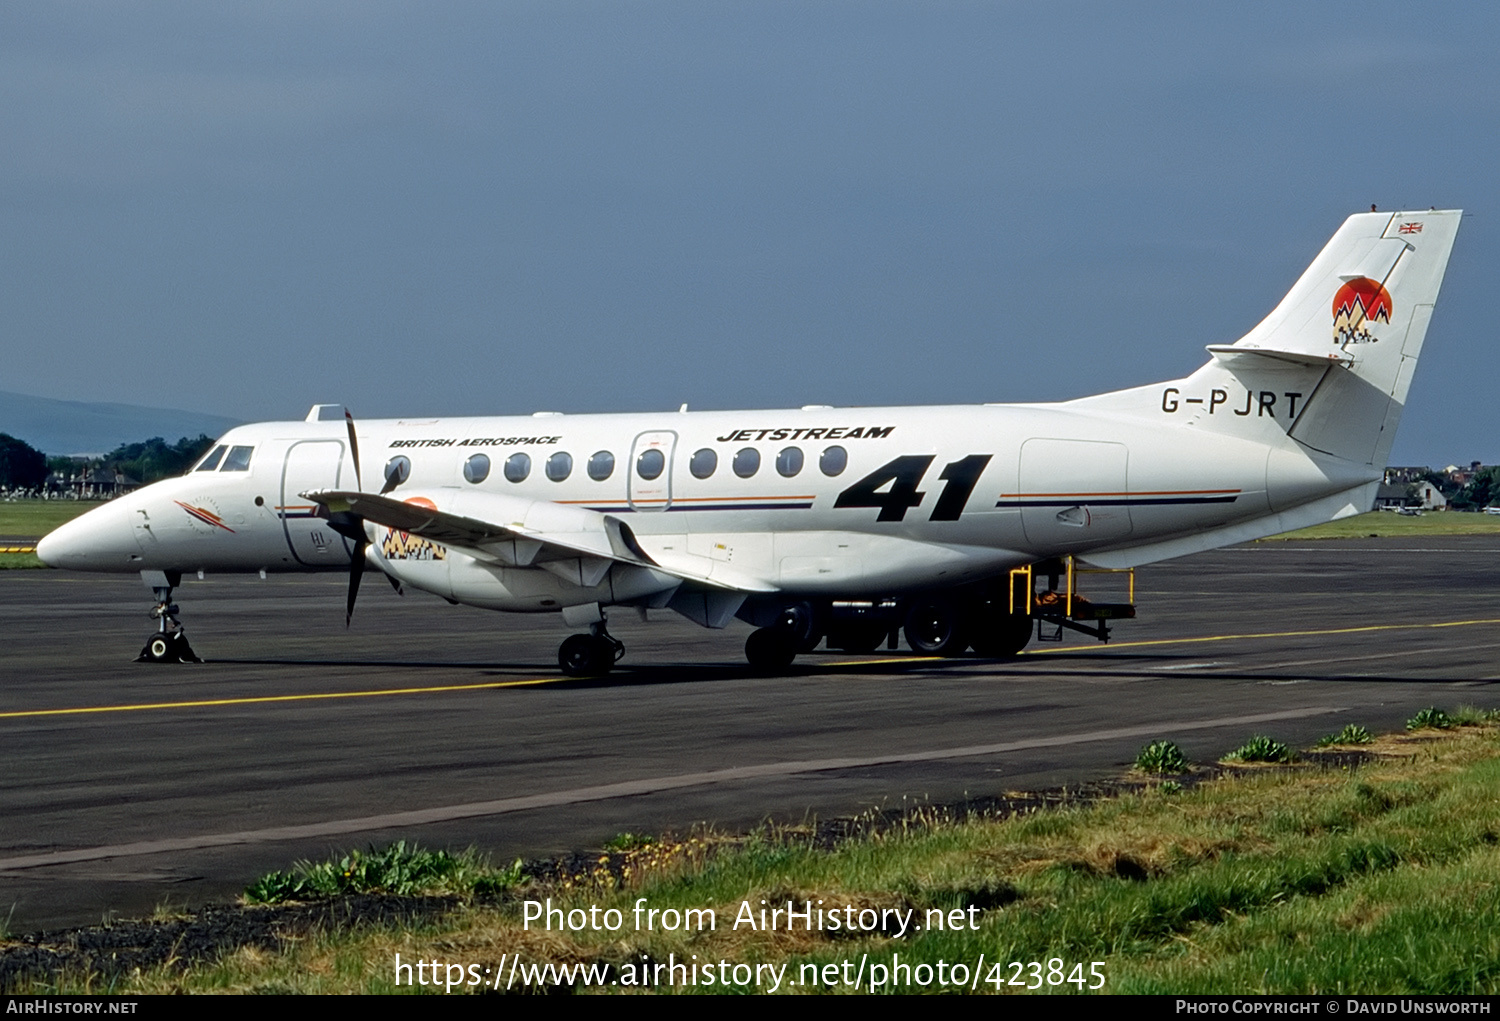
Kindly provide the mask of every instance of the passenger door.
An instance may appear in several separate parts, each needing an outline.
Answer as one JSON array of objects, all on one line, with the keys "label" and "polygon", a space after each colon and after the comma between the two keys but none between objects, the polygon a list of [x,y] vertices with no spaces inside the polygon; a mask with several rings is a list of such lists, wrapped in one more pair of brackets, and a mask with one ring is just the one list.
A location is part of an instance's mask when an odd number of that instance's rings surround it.
[{"label": "passenger door", "polygon": [[628,493],[630,507],[637,511],[651,512],[668,510],[671,503],[671,479],[673,467],[673,455],[677,434],[671,431],[655,431],[638,434],[632,446],[630,462],[627,467],[629,480]]},{"label": "passenger door", "polygon": [[339,488],[342,480],[342,466],[345,444],[337,440],[308,440],[295,442],[287,449],[282,474],[280,498],[277,510],[290,551],[298,562],[310,567],[327,567],[345,565],[351,560],[350,542],[331,529],[325,520],[315,516],[316,505],[298,495],[313,490]]}]

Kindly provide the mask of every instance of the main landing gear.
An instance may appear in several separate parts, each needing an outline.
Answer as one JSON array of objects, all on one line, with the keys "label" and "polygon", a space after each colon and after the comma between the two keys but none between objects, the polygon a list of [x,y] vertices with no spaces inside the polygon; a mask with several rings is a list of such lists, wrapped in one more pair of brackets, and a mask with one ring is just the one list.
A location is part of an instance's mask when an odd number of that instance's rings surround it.
[{"label": "main landing gear", "polygon": [[[825,603],[801,603],[778,607],[754,607],[743,619],[763,626],[751,634],[745,646],[746,659],[756,671],[769,674],[784,673],[797,654],[813,650],[824,638],[830,650],[859,654],[874,653],[884,641],[895,651],[898,630],[913,653],[924,656],[957,657],[971,649],[982,658],[1004,659],[1016,656],[1032,641],[1060,641],[1065,628],[1107,642],[1113,621],[1135,617],[1133,571],[1082,567],[1071,556],[1025,565],[987,583],[909,597],[835,600]],[[1083,574],[1127,575],[1123,602],[1103,602],[1084,597],[1078,590],[1078,577]],[[1045,589],[1036,591],[1037,578],[1045,579]]]},{"label": "main landing gear", "polygon": [[791,629],[777,625],[760,628],[752,632],[746,642],[745,649],[746,658],[751,668],[761,673],[782,673],[790,667],[799,649],[799,643],[796,635]]},{"label": "main landing gear", "polygon": [[573,677],[602,676],[610,672],[614,665],[624,655],[625,645],[607,632],[603,619],[590,624],[590,634],[575,634],[564,640],[559,649],[559,665],[564,674]]},{"label": "main landing gear", "polygon": [[158,623],[158,630],[150,637],[137,658],[137,662],[168,663],[197,663],[202,662],[191,649],[178,616],[180,609],[171,601],[172,591],[181,581],[180,572],[159,572],[141,571],[143,580],[152,589],[157,601],[149,616]]},{"label": "main landing gear", "polygon": [[760,673],[777,674],[785,672],[790,666],[798,653],[812,651],[823,637],[825,628],[821,623],[821,615],[811,604],[803,603],[783,607],[775,623],[752,632],[746,642],[745,655],[751,668]]}]

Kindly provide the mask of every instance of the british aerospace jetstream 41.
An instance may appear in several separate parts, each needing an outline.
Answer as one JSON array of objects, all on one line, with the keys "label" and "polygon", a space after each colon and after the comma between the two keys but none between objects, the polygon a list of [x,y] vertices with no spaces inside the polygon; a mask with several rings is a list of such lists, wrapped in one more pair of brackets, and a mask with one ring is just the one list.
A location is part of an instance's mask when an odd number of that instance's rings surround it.
[{"label": "british aerospace jetstream 41", "polygon": [[44,538],[37,554],[53,567],[139,573],[156,594],[158,626],[142,655],[155,661],[192,659],[171,595],[186,571],[348,571],[348,612],[369,560],[399,586],[425,590],[457,603],[513,612],[557,612],[576,633],[560,645],[561,669],[575,675],[604,673],[623,651],[604,627],[607,607],[669,608],[708,628],[721,628],[737,617],[756,627],[744,649],[753,666],[776,670],[826,638],[829,647],[868,652],[902,628],[913,651],[931,654],[1015,655],[1034,634],[1070,628],[1107,639],[1110,619],[1135,615],[1131,602],[1091,602],[1075,590],[1075,568],[1124,569],[1362,512],[1373,505],[1462,213],[1434,210],[1352,215],[1272,312],[1239,341],[1208,346],[1211,360],[1186,378],[1054,404],[784,410],[735,412],[355,421],[337,405],[317,405],[305,420],[234,428],[192,470],[95,509]]}]

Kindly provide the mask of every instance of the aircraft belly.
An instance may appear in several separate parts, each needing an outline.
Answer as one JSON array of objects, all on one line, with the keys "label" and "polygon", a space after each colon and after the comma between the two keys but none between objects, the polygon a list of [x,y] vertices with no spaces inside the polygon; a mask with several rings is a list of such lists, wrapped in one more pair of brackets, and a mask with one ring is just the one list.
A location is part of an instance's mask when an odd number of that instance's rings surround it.
[{"label": "aircraft belly", "polygon": [[[1268,512],[1264,490],[1248,491],[1242,489],[1236,496],[1234,504],[1143,505],[1131,508],[1135,528],[1130,537],[1131,543],[1144,542],[1163,535],[1189,533],[1220,527],[1227,523],[1261,515]],[[1115,548],[1122,544],[1112,543],[1110,547]]]},{"label": "aircraft belly", "polygon": [[858,557],[842,556],[782,557],[778,565],[778,580],[785,589],[800,591],[850,591],[856,589],[862,580],[864,571],[863,563]]}]

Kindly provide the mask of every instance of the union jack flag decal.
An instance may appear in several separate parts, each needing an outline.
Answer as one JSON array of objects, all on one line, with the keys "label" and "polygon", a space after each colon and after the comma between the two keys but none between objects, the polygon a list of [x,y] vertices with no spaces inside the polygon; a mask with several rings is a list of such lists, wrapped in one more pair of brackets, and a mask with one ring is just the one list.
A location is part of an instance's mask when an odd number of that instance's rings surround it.
[{"label": "union jack flag decal", "polygon": [[1423,222],[1408,222],[1400,224],[1399,229],[1399,234],[1409,234],[1420,233],[1423,228]]}]

